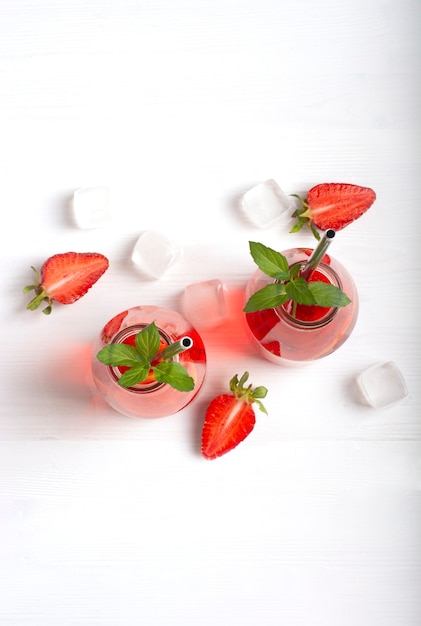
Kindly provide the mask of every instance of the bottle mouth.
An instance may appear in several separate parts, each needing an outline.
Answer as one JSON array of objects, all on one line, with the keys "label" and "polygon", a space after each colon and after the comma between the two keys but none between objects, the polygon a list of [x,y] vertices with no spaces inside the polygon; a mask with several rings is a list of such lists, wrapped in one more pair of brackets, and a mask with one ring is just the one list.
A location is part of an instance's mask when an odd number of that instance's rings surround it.
[{"label": "bottle mouth", "polygon": [[[317,314],[317,317],[303,318],[293,314],[291,301],[285,302],[285,304],[274,309],[279,318],[293,326],[305,329],[315,329],[323,327],[330,323],[336,316],[339,311],[339,307],[321,307],[317,305],[297,305],[297,311],[305,311],[313,315]],[[317,267],[316,271],[324,277],[326,282],[335,286],[342,290],[342,282],[338,274],[329,266],[322,262]],[[302,268],[306,262],[300,262],[292,265],[293,268],[298,265]]]},{"label": "bottle mouth", "polygon": [[[166,383],[154,380],[147,380],[130,387],[120,387],[129,392],[142,394],[153,392],[166,385]],[[137,324],[121,330],[112,338],[112,343],[126,343],[131,344],[129,340],[132,336],[134,341],[134,337],[148,325],[146,324]],[[120,366],[108,366],[111,376],[117,383],[123,372]],[[159,335],[164,343],[168,346],[172,343],[171,339],[165,332],[158,328]],[[179,356],[175,355],[172,359],[173,361]]]}]

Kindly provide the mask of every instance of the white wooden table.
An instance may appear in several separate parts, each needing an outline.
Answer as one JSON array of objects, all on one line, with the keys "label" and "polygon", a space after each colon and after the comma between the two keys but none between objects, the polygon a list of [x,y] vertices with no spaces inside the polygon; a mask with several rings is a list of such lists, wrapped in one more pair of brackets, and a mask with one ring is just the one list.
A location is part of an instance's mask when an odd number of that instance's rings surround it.
[{"label": "white wooden table", "polygon": [[[295,0],[155,0],[0,0],[0,166],[2,217],[1,275],[0,552],[0,626],[58,626],[418,626],[421,622],[421,478],[419,236],[419,48],[420,8],[417,0]],[[239,325],[230,320],[222,330],[202,333],[209,354],[206,384],[196,401],[180,414],[160,420],[134,420],[117,414],[94,393],[89,367],[90,346],[103,323],[128,306],[153,303],[177,309],[185,284],[219,277],[233,290],[242,290],[254,266],[247,249],[250,238],[280,248],[314,244],[310,233],[289,234],[287,228],[260,230],[245,222],[237,206],[242,192],[272,177],[288,193],[304,193],[316,183],[338,181],[371,186],[379,197],[368,213],[337,236],[331,250],[353,273],[360,293],[361,311],[353,336],[336,354],[304,368],[279,368],[259,358]],[[200,431],[207,402],[225,389],[230,377],[247,369],[254,383],[268,386],[268,417],[259,414],[255,431],[235,451],[208,463],[199,454]],[[27,311],[22,287],[32,280],[30,265],[39,267],[50,254],[72,250],[103,252],[110,260],[110,270],[85,297],[71,307],[57,306],[50,317]],[[361,404],[355,384],[356,374],[374,363],[390,360],[398,365],[408,385],[409,396],[395,407],[376,411]],[[155,229],[182,246],[184,255],[161,280],[145,280],[130,261],[131,250],[141,231]],[[102,228],[81,231],[72,222],[68,203],[75,189],[100,185],[110,187],[117,218]]]}]

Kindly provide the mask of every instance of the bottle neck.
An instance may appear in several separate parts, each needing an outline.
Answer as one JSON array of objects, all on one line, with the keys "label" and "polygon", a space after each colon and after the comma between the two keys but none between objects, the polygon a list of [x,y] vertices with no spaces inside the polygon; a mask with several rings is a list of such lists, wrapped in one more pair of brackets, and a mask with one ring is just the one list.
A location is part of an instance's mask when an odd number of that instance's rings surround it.
[{"label": "bottle neck", "polygon": [[[275,309],[278,316],[284,321],[290,325],[299,328],[311,330],[324,327],[332,321],[339,312],[339,308],[335,307],[323,307],[316,305],[303,305],[288,301],[283,305]],[[342,289],[342,283],[338,274],[328,265],[322,262],[312,274],[307,282],[314,282],[318,281],[330,284]],[[298,263],[303,267],[306,263]]]},{"label": "bottle neck", "polygon": [[[113,337],[112,343],[118,343],[130,345],[135,345],[135,338],[137,334],[145,328],[148,324],[138,324],[126,328],[122,330]],[[134,393],[151,393],[166,385],[166,383],[156,381],[151,371],[146,380],[134,386],[125,388],[128,391]],[[123,366],[108,366],[112,378],[117,382],[127,368]],[[161,341],[160,351],[171,344],[171,339],[165,332],[158,328]],[[171,358],[174,360],[175,356]]]}]

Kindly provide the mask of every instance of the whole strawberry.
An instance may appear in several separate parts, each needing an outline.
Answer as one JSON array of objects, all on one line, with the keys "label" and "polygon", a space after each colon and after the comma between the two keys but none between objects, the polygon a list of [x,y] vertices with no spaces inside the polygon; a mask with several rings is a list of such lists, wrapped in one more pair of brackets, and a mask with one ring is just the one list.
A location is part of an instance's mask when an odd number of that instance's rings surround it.
[{"label": "whole strawberry", "polygon": [[294,194],[293,195],[301,200],[301,206],[291,215],[298,219],[290,232],[298,232],[305,225],[309,226],[316,238],[320,238],[317,228],[323,231],[330,229],[337,231],[342,229],[365,213],[369,209],[376,199],[376,194],[371,188],[345,183],[324,183],[315,186],[309,191],[305,200]]},{"label": "whole strawberry", "polygon": [[204,457],[208,459],[214,459],[230,451],[248,436],[254,428],[255,422],[255,414],[252,404],[256,403],[263,412],[268,413],[260,400],[267,396],[267,388],[260,386],[253,389],[251,385],[244,387],[249,375],[246,371],[239,381],[236,374],[229,383],[231,394],[222,394],[213,399],[207,409],[202,432],[202,439],[201,450]]},{"label": "whole strawberry", "polygon": [[35,290],[35,296],[28,304],[26,308],[30,310],[35,310],[45,301],[47,305],[42,312],[47,315],[51,313],[53,300],[65,304],[71,304],[83,296],[102,275],[108,269],[109,263],[106,257],[98,253],[86,253],[68,252],[54,255],[50,257],[44,262],[40,273],[32,266],[35,276],[35,283],[24,288],[24,293]]}]

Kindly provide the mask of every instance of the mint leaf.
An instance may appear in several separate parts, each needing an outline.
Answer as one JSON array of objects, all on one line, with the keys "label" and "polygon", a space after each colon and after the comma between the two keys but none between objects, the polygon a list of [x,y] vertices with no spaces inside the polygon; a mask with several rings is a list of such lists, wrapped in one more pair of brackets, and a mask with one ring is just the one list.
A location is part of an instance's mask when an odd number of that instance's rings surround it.
[{"label": "mint leaf", "polygon": [[[151,322],[135,335],[135,346],[117,343],[110,344],[101,349],[96,355],[98,360],[108,366],[125,366],[129,368],[121,376],[117,383],[123,387],[131,387],[144,381],[152,369],[156,381],[166,383],[180,391],[192,391],[195,385],[194,379],[190,377],[185,367],[171,359],[177,354],[189,348],[181,341],[170,344],[169,348],[173,348],[165,353],[165,349],[159,352],[161,344],[160,334],[155,322]],[[156,363],[156,359],[160,359],[156,365],[152,366],[152,362]],[[192,340],[188,337],[191,348]]]},{"label": "mint leaf", "polygon": [[301,270],[301,265],[302,264],[298,263],[290,267],[290,280],[292,280],[297,277]]},{"label": "mint leaf", "polygon": [[139,356],[135,348],[132,346],[124,344],[115,343],[104,347],[98,352],[97,357],[99,361],[107,365],[114,366],[126,366],[131,367],[139,362]]},{"label": "mint leaf", "polygon": [[[272,283],[267,285],[252,295],[247,302],[242,311],[249,313],[281,306],[290,300],[295,304],[292,308],[294,316],[297,304],[308,306],[335,307],[343,307],[351,302],[347,295],[340,289],[333,285],[319,281],[309,283],[300,273],[302,267],[300,263],[293,264],[290,269],[286,257],[280,253],[260,243],[254,242],[249,242],[251,254],[258,267],[268,276],[276,280]],[[304,213],[297,209],[296,213],[299,217],[297,223],[290,232],[296,232],[302,228],[304,224],[308,224],[313,231],[314,236],[320,239],[320,235],[305,216],[306,206],[303,201]]]},{"label": "mint leaf", "polygon": [[154,321],[141,330],[136,336],[135,343],[136,341],[136,348],[139,354],[149,361],[155,357],[158,352],[160,345],[160,335],[155,323]]},{"label": "mint leaf", "polygon": [[279,280],[287,280],[289,277],[289,268],[287,259],[280,253],[260,243],[253,242],[249,242],[250,252],[255,262],[264,273]]},{"label": "mint leaf", "polygon": [[150,370],[149,364],[137,364],[124,372],[118,380],[118,385],[125,387],[131,387],[135,385],[144,381],[148,374]]},{"label": "mint leaf", "polygon": [[280,306],[286,302],[289,298],[287,294],[285,284],[281,283],[271,283],[261,289],[251,296],[243,310],[245,312],[253,312],[270,308],[274,308]]},{"label": "mint leaf", "polygon": [[342,307],[348,305],[351,301],[345,293],[337,287],[333,285],[319,281],[314,281],[316,282],[308,283],[308,287],[314,297],[316,305],[324,307]]},{"label": "mint leaf", "polygon": [[174,361],[168,361],[166,362],[162,362],[156,365],[153,369],[154,374],[157,381],[169,384],[174,388],[180,391],[191,391],[194,387],[194,381],[192,377],[190,377],[185,367],[179,363]]},{"label": "mint leaf", "polygon": [[288,298],[299,304],[310,305],[316,304],[314,296],[309,288],[309,285],[305,279],[300,277],[298,277],[285,285],[286,291]]}]

